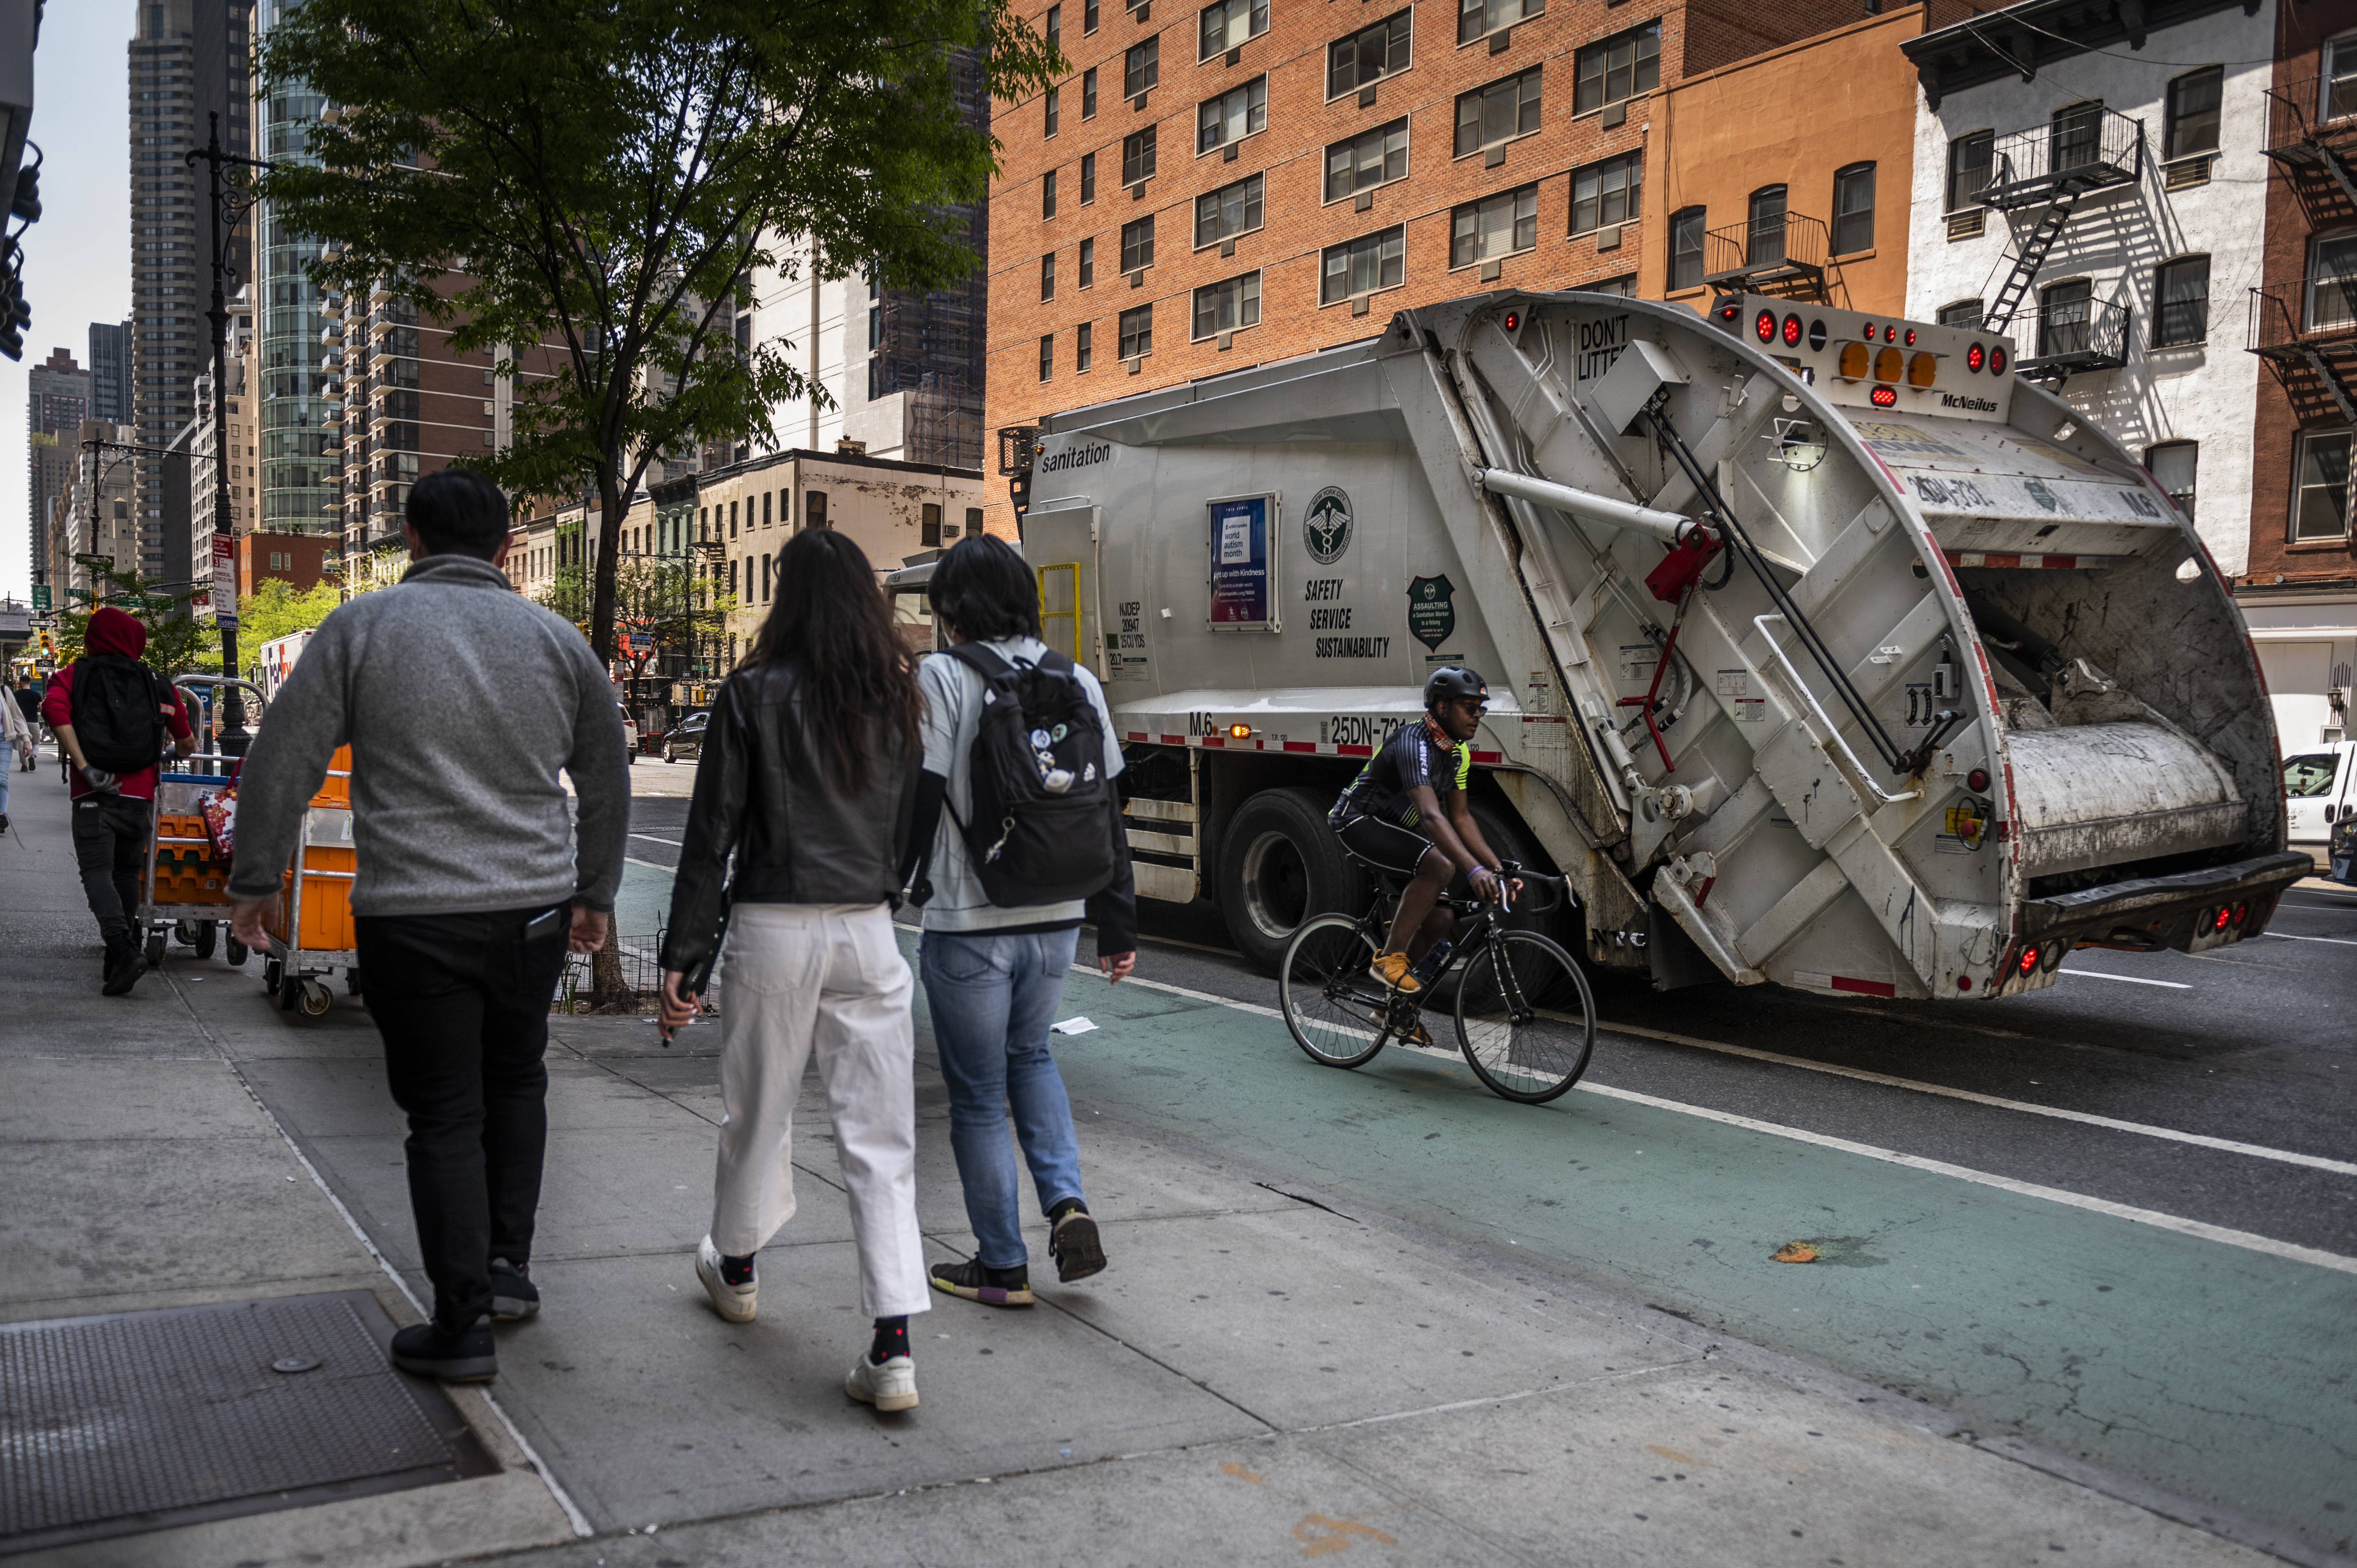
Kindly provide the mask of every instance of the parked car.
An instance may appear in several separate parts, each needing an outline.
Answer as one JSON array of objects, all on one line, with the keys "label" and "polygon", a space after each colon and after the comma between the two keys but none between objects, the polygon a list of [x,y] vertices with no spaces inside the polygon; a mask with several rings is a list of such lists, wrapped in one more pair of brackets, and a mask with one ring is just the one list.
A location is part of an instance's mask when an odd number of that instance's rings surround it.
[{"label": "parked car", "polygon": [[708,710],[691,713],[662,737],[662,757],[665,763],[676,763],[682,757],[699,757],[702,739],[710,716]]},{"label": "parked car", "polygon": [[2288,848],[2309,852],[2321,868],[2326,863],[2336,823],[2357,811],[2357,742],[2340,741],[2286,757],[2284,769]]},{"label": "parked car", "polygon": [[627,706],[618,703],[625,733],[627,752],[630,762],[634,765],[640,751],[640,731]]}]

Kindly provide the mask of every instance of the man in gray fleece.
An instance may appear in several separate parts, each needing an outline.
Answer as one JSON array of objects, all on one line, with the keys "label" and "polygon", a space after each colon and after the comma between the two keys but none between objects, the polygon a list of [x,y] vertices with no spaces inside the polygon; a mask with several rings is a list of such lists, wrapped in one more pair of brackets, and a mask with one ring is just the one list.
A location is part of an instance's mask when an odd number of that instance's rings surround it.
[{"label": "man in gray fleece", "polygon": [[[602,946],[622,865],[629,806],[629,764],[619,710],[605,671],[575,626],[515,593],[502,569],[510,512],[500,490],[472,470],[447,468],[418,482],[406,503],[412,565],[399,585],[344,603],[319,626],[263,723],[239,779],[231,934],[258,950],[306,810],[337,746],[350,745],[357,877],[350,894],[366,1004],[383,1037],[388,1088],[408,1118],[407,1172],[421,1253],[436,1295],[433,1319],[395,1335],[391,1359],[403,1369],[454,1380],[483,1380],[497,1374],[490,1320],[530,1317],[540,1303],[527,1273],[545,1144],[545,1046],[549,1008],[566,953]],[[560,773],[570,773],[579,800],[575,822]]]}]

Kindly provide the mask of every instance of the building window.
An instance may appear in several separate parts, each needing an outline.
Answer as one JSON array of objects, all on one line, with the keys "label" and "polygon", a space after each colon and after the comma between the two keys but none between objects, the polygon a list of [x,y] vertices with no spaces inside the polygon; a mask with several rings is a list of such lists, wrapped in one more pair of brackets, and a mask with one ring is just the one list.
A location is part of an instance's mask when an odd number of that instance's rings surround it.
[{"label": "building window", "polygon": [[1119,319],[1119,357],[1125,360],[1139,359],[1152,352],[1152,326],[1153,306],[1148,304],[1121,312]]},{"label": "building window", "polygon": [[1329,203],[1407,177],[1409,118],[1404,116],[1350,139],[1327,147],[1324,199]]},{"label": "building window", "polygon": [[737,537],[738,530],[737,502],[733,500],[728,503],[727,522],[727,537],[732,540]]},{"label": "building window", "polygon": [[1640,215],[1642,154],[1634,152],[1572,171],[1569,233],[1579,234],[1635,220]]},{"label": "building window", "polygon": [[2218,149],[2223,67],[2212,67],[2174,78],[2169,84],[2166,107],[2165,157],[2169,161]]},{"label": "building window", "polygon": [[1043,100],[1044,109],[1044,135],[1052,137],[1058,134],[1060,113],[1060,89],[1052,87],[1046,91]]},{"label": "building window", "polygon": [[1092,368],[1092,323],[1083,322],[1076,327],[1075,359],[1075,372],[1085,373]]},{"label": "building window", "polygon": [[1055,255],[1051,252],[1042,256],[1040,262],[1040,298],[1042,302],[1052,301],[1055,296]]},{"label": "building window", "polygon": [[1587,291],[1609,295],[1632,298],[1637,296],[1637,274],[1629,274],[1584,285]]},{"label": "building window", "polygon": [[2357,231],[2343,231],[2336,234],[2318,235],[2310,241],[2305,327],[2309,329],[2344,329],[2357,325]]},{"label": "building window", "polygon": [[2343,538],[2349,533],[2349,474],[2352,435],[2348,431],[2302,434],[2297,448],[2290,539],[2294,542]]},{"label": "building window", "polygon": [[1042,183],[1042,220],[1055,218],[1057,210],[1058,171],[1049,170],[1044,174]]},{"label": "building window", "polygon": [[2050,126],[2050,171],[2058,174],[2094,163],[2100,156],[2104,105],[2102,100],[2091,100],[2065,106],[2052,113]]},{"label": "building window", "polygon": [[823,529],[828,527],[828,494],[822,490],[805,491],[804,514],[806,527]]},{"label": "building window", "polygon": [[1080,201],[1083,206],[1093,203],[1095,193],[1095,175],[1096,155],[1092,152],[1082,156],[1080,166]]},{"label": "building window", "polygon": [[1154,261],[1155,219],[1152,215],[1124,224],[1121,232],[1120,270],[1125,274],[1133,273],[1152,265]]},{"label": "building window", "polygon": [[1577,52],[1574,113],[1582,114],[1658,87],[1661,26],[1658,20],[1582,48]]},{"label": "building window", "polygon": [[2194,515],[2198,458],[2198,442],[2179,441],[2156,445],[2146,451],[2145,467],[2190,521]]},{"label": "building window", "polygon": [[1404,226],[1394,226],[1379,232],[1329,248],[1323,252],[1320,305],[1329,305],[1401,285],[1404,268]]},{"label": "building window", "polygon": [[1082,85],[1082,113],[1084,121],[1094,117],[1097,112],[1098,91],[1098,70],[1092,67],[1083,72]]},{"label": "building window", "polygon": [[1094,238],[1082,240],[1079,247],[1078,286],[1085,290],[1093,285]]},{"label": "building window", "polygon": [[1060,22],[1061,5],[1050,5],[1046,12],[1043,30],[1050,48],[1060,48]]},{"label": "building window", "polygon": [[[964,510],[964,530],[966,537],[979,537],[984,532],[984,509],[969,507]],[[1092,3],[1088,9],[1092,30],[1095,7]]]},{"label": "building window", "polygon": [[1834,186],[1833,254],[1850,254],[1873,249],[1876,165],[1863,162],[1836,171]]},{"label": "building window", "polygon": [[1133,99],[1146,92],[1158,84],[1158,36],[1145,40],[1130,48],[1125,53],[1124,70],[1124,95]]},{"label": "building window", "polygon": [[2322,48],[2320,117],[2329,121],[2357,114],[2357,36],[2328,41]]},{"label": "building window", "polygon": [[1458,43],[1463,44],[1471,42],[1526,18],[1542,15],[1544,9],[1544,0],[1459,0]]},{"label": "building window", "polygon": [[1407,69],[1411,63],[1413,11],[1403,11],[1350,37],[1331,42],[1329,47],[1327,97],[1340,97]]},{"label": "building window", "polygon": [[922,503],[920,509],[920,546],[939,548],[942,543],[942,507],[936,503]]},{"label": "building window", "polygon": [[1153,177],[1156,171],[1156,128],[1150,125],[1123,139],[1122,185],[1133,186]]},{"label": "building window", "polygon": [[1265,176],[1256,173],[1197,199],[1193,243],[1199,248],[1263,228]]},{"label": "building window", "polygon": [[1083,35],[1092,35],[1099,27],[1099,0],[1085,0],[1083,7]]},{"label": "building window", "polygon": [[1220,0],[1200,13],[1199,62],[1223,54],[1268,30],[1268,0]]},{"label": "building window", "polygon": [[1457,207],[1451,213],[1451,269],[1465,266],[1534,248],[1536,233],[1535,210],[1537,186],[1533,184]]},{"label": "building window", "polygon": [[1938,309],[1936,319],[1940,325],[1976,332],[1982,328],[1985,317],[1984,300],[1976,297],[1950,303]]},{"label": "building window", "polygon": [[1675,291],[1700,286],[1704,270],[1703,263],[1706,209],[1695,206],[1673,214],[1670,221],[1669,266],[1668,289]]},{"label": "building window", "polygon": [[1198,154],[1205,153],[1265,129],[1266,120],[1266,79],[1265,75],[1198,105]]},{"label": "building window", "polygon": [[1198,340],[1259,324],[1261,276],[1258,271],[1197,289],[1193,293],[1192,340]]},{"label": "building window", "polygon": [[883,397],[886,392],[883,362],[881,356],[870,358],[866,365],[867,401],[874,402]]},{"label": "building window", "polygon": [[1950,142],[1948,154],[1947,211],[1955,212],[1978,207],[1982,193],[1990,182],[1994,152],[1994,131],[1981,130],[1954,137]]},{"label": "building window", "polygon": [[1051,380],[1053,372],[1053,333],[1042,335],[1039,341],[1039,381],[1045,381]]},{"label": "building window", "polygon": [[1455,156],[1459,157],[1538,130],[1540,122],[1542,69],[1534,68],[1458,96],[1456,106]]},{"label": "building window", "polygon": [[2085,352],[2090,347],[2092,309],[2092,280],[2083,278],[2060,282],[2041,288],[2037,338],[2037,355],[2041,358]]},{"label": "building window", "polygon": [[2201,344],[2206,338],[2211,261],[2207,255],[2179,258],[2156,268],[2154,295],[2153,343],[2156,348]]}]

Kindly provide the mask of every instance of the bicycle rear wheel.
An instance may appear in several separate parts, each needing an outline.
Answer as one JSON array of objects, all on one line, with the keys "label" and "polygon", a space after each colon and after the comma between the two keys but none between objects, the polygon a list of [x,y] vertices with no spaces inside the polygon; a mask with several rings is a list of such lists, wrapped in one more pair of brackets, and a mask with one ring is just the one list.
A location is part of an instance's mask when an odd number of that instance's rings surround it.
[{"label": "bicycle rear wheel", "polygon": [[1375,1056],[1390,1035],[1385,1018],[1390,1000],[1388,991],[1367,972],[1377,948],[1356,919],[1331,913],[1305,922],[1287,943],[1279,968],[1282,1015],[1296,1043],[1315,1061],[1337,1068],[1355,1068]]},{"label": "bicycle rear wheel", "polygon": [[1459,981],[1455,1013],[1460,1047],[1469,1066],[1493,1092],[1518,1102],[1544,1103],[1568,1090],[1586,1069],[1593,1047],[1596,1014],[1591,992],[1579,967],[1567,951],[1549,939],[1526,931],[1501,932],[1467,962]]}]

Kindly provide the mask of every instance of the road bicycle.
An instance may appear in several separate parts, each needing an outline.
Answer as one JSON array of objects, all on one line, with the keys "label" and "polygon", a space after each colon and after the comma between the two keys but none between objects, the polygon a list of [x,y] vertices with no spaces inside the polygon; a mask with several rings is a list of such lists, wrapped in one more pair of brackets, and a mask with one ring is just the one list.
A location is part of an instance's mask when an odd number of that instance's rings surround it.
[{"label": "road bicycle", "polygon": [[[1542,1104],[1570,1090],[1588,1066],[1595,1036],[1595,1006],[1588,983],[1570,952],[1543,934],[1501,924],[1514,906],[1458,898],[1443,900],[1457,918],[1453,947],[1417,993],[1395,992],[1369,971],[1388,932],[1394,898],[1389,884],[1380,882],[1371,907],[1358,918],[1337,913],[1315,917],[1298,928],[1284,953],[1280,972],[1281,1011],[1293,1038],[1314,1061],[1352,1069],[1373,1058],[1387,1042],[1430,1047],[1430,1035],[1419,1039],[1426,1012],[1450,1015],[1463,1058],[1489,1090],[1512,1101]],[[1525,900],[1522,913],[1544,913],[1569,897],[1566,878],[1532,873],[1508,861],[1500,868],[1502,882],[1522,881]]]}]

